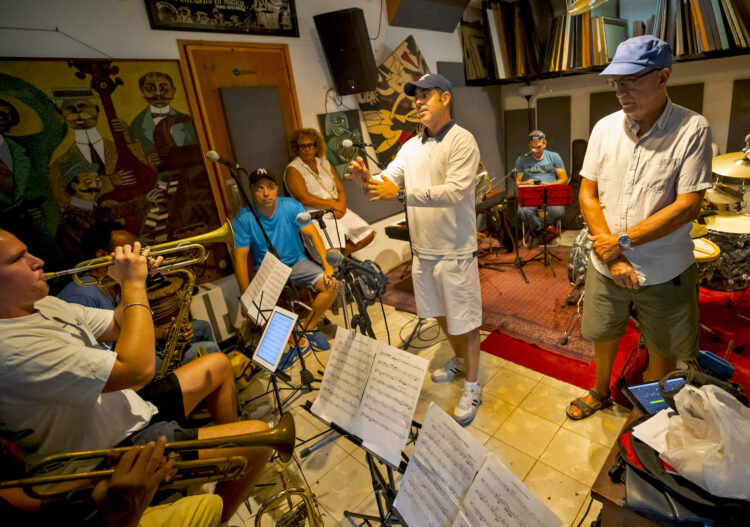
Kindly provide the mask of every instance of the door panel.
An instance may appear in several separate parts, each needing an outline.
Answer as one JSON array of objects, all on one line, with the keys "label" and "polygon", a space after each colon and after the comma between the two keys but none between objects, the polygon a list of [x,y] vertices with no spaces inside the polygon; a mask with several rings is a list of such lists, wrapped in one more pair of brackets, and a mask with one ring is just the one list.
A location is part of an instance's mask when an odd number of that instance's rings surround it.
[{"label": "door panel", "polygon": [[[229,157],[239,153],[233,151],[220,93],[220,88],[254,86],[277,86],[287,135],[302,125],[287,45],[274,44],[240,43],[178,40],[190,104],[195,116],[200,116],[196,123],[200,143],[204,151],[215,150],[222,156]],[[226,217],[228,202],[224,181],[230,177],[225,168],[209,162],[208,169],[217,203],[222,218]],[[256,127],[252,133],[260,135],[264,133],[264,122],[251,123]]]}]

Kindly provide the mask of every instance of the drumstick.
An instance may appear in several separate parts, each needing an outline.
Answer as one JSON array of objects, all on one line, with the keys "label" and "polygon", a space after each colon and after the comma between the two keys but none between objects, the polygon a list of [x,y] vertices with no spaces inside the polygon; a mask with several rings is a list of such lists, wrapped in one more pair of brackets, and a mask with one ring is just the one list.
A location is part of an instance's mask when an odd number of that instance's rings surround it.
[{"label": "drumstick", "polygon": [[710,255],[714,254],[714,251],[712,250],[704,250],[696,246],[694,246],[694,250],[703,254]]}]

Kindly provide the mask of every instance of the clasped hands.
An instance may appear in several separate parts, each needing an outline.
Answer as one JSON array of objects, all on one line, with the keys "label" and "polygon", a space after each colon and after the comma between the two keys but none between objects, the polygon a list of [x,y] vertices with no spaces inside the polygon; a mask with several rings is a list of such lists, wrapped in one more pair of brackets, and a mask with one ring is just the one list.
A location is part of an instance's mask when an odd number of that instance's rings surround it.
[{"label": "clasped hands", "polygon": [[349,172],[344,176],[354,181],[366,192],[375,196],[368,201],[375,201],[383,199],[396,199],[399,187],[391,180],[386,176],[381,176],[381,180],[372,179],[369,171],[362,157],[360,155],[349,164]]},{"label": "clasped hands", "polygon": [[629,289],[636,289],[640,287],[638,278],[632,265],[623,254],[623,248],[619,245],[617,236],[612,234],[603,234],[593,235],[589,234],[587,238],[593,241],[592,249],[600,260],[606,264],[608,268],[613,281],[620,286]]}]

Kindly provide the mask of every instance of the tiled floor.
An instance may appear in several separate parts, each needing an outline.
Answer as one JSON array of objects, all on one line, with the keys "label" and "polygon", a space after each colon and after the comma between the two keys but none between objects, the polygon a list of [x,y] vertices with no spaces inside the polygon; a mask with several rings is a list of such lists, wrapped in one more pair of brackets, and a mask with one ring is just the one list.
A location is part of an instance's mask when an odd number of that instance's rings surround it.
[{"label": "tiled floor", "polygon": [[[503,461],[566,525],[577,525],[588,506],[590,488],[627,415],[623,408],[610,408],[580,422],[573,422],[565,417],[565,408],[571,399],[584,391],[579,388],[482,352],[480,360],[480,381],[484,386],[484,401],[468,430]],[[344,510],[375,513],[376,508],[364,452],[344,438],[340,438],[301,460],[304,474],[318,500],[326,526],[354,526],[355,522],[343,519]],[[434,384],[427,375],[414,419],[421,422],[431,401],[450,413],[459,395],[464,380],[441,384]],[[434,370],[453,353],[434,321],[428,321],[422,333],[426,341],[417,340],[410,350],[431,361],[429,369]],[[294,412],[299,442],[326,429],[322,424],[300,407],[304,402],[316,398],[314,393],[300,394],[284,409]],[[392,344],[399,346],[416,322],[415,316],[384,306]],[[239,526],[254,525],[255,504],[270,494],[270,489],[260,489],[251,503],[252,512],[241,509],[229,524]],[[368,309],[378,340],[386,340],[386,323],[378,304]],[[242,392],[243,400],[262,392],[269,381],[257,374],[250,386]],[[246,415],[261,413],[270,406],[270,396],[246,405]],[[307,368],[316,373],[326,363],[330,352],[317,354],[318,363],[312,354],[307,360]],[[275,466],[266,471],[263,481],[278,482],[279,476]],[[587,526],[598,515],[599,507],[595,501],[583,525]],[[291,461],[286,470],[288,477],[299,480],[299,471]],[[292,370],[293,383],[299,383],[299,365]],[[343,326],[343,319],[328,314],[332,322]],[[326,328],[332,337],[336,327],[332,325]],[[273,419],[267,413],[262,419]]]}]

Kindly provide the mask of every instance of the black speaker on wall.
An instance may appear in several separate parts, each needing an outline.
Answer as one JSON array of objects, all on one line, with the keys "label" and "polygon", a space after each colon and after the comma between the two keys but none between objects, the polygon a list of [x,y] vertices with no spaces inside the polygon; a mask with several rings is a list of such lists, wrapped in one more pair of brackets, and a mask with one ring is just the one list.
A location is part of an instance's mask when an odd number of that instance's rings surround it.
[{"label": "black speaker on wall", "polygon": [[374,90],[377,82],[377,71],[362,8],[350,8],[342,10],[320,14],[313,17],[328,65],[339,95],[345,95]]}]

